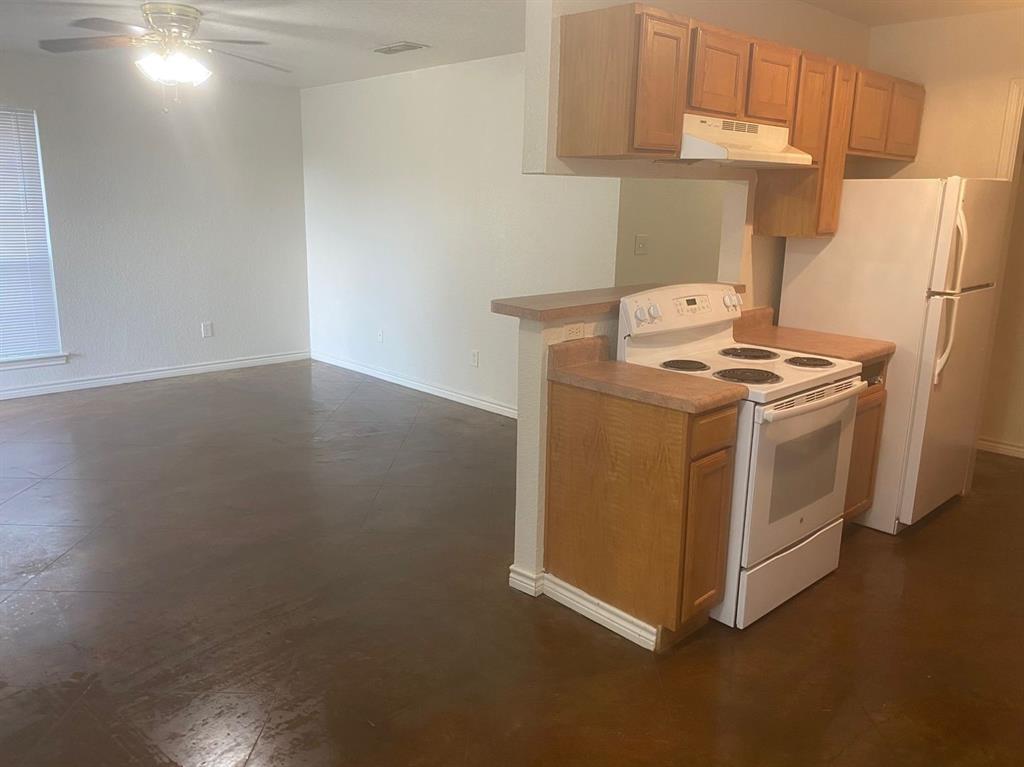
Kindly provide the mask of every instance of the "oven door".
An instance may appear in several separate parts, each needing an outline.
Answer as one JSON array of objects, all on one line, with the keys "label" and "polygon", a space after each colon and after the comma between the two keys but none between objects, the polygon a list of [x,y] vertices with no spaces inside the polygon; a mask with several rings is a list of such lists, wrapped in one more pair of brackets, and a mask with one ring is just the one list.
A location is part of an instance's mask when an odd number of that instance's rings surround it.
[{"label": "oven door", "polygon": [[864,381],[849,379],[818,388],[779,402],[758,406],[755,410],[742,565],[750,567],[818,530],[842,515],[849,469],[857,396],[868,384]]}]

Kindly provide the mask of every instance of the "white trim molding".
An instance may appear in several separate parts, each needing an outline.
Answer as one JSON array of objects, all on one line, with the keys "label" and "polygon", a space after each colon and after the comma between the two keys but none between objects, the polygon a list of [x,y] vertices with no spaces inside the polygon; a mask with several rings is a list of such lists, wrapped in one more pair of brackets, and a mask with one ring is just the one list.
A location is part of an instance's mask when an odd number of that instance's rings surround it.
[{"label": "white trim molding", "polygon": [[658,629],[654,626],[645,623],[569,584],[545,572],[542,581],[542,593],[569,608],[642,647],[652,651],[656,649],[658,634]]},{"label": "white trim molding", "polygon": [[517,411],[514,407],[477,396],[412,379],[353,361],[314,351],[309,354],[313,360],[361,373],[382,380],[490,412],[513,418],[517,418]]},{"label": "white trim molding", "polygon": [[212,372],[305,360],[311,355],[306,351],[293,352],[236,358],[220,361],[151,369],[121,374],[67,380],[50,383],[43,383],[16,388],[0,389],[0,400],[10,399],[131,383]]},{"label": "white trim molding", "polygon": [[978,438],[976,442],[976,449],[1017,458],[1024,458],[1024,445],[983,438]]},{"label": "white trim molding", "polygon": [[646,649],[652,651],[656,649],[658,636],[658,628],[645,623],[615,607],[602,601],[548,573],[542,572],[537,573],[512,565],[510,569],[509,585],[514,589],[535,597],[542,594]]},{"label": "white trim molding", "polygon": [[543,584],[545,575],[543,572],[537,573],[526,570],[514,564],[510,566],[509,585],[514,589],[535,597],[543,593]]}]

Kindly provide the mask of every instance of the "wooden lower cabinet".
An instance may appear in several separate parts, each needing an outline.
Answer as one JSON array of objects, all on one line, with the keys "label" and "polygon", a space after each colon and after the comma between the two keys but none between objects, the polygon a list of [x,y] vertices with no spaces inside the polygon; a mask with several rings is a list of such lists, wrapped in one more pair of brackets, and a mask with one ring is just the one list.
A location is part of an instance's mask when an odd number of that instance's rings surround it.
[{"label": "wooden lower cabinet", "polygon": [[685,532],[681,618],[684,622],[719,603],[723,595],[728,537],[733,467],[732,449],[728,448],[711,454],[691,463],[689,471]]},{"label": "wooden lower cabinet", "polygon": [[866,512],[872,506],[885,407],[886,391],[881,384],[874,384],[859,396],[855,424],[850,468],[844,507],[844,518],[848,519]]},{"label": "wooden lower cabinet", "polygon": [[722,599],[736,425],[735,405],[698,416],[559,383],[549,384],[544,560],[545,571],[595,598],[664,631],[675,640],[705,623],[708,611]]}]

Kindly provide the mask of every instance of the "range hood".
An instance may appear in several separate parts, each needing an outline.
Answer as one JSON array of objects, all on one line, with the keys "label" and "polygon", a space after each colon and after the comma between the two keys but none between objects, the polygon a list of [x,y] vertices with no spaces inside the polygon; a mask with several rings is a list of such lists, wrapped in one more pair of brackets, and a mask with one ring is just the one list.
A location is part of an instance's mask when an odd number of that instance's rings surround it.
[{"label": "range hood", "polygon": [[813,160],[810,155],[789,145],[789,131],[786,127],[719,118],[687,113],[684,117],[680,160],[709,160],[738,166],[761,167],[786,166],[809,166]]}]

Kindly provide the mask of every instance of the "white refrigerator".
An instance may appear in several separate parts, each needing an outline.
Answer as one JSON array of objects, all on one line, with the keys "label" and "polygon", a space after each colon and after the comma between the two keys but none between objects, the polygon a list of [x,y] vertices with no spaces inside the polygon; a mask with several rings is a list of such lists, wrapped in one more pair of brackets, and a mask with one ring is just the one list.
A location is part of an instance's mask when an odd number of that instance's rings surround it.
[{"label": "white refrigerator", "polygon": [[779,324],[893,341],[897,347],[886,376],[887,399],[873,507],[856,521],[891,534],[915,522],[951,498],[969,490],[975,445],[991,352],[995,316],[1006,251],[1011,190],[1009,180],[950,178],[946,179],[852,180],[844,181],[838,233],[831,239],[791,239],[787,240]]}]

